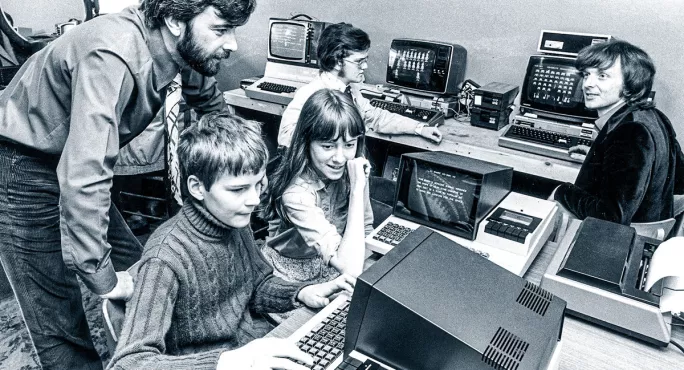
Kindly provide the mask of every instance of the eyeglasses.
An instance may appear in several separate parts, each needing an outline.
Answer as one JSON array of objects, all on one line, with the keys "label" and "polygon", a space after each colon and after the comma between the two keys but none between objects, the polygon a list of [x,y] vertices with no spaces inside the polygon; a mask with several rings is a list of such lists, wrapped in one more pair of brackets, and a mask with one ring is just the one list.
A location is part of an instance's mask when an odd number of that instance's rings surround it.
[{"label": "eyeglasses", "polygon": [[356,65],[359,67],[363,65],[364,64],[368,65],[368,58],[366,57],[359,60],[355,61],[347,59],[342,59],[348,62]]}]

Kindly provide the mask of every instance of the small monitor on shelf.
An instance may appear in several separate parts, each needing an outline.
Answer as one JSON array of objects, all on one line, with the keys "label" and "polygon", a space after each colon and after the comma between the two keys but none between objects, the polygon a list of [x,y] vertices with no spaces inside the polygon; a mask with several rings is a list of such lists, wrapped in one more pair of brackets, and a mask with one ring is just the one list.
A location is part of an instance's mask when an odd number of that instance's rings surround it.
[{"label": "small monitor on shelf", "polygon": [[425,95],[457,94],[464,79],[466,62],[466,49],[459,45],[432,41],[404,39],[394,39],[391,44],[386,75],[386,82],[402,89],[407,89],[414,93]]},{"label": "small monitor on shelf", "polygon": [[534,55],[530,57],[521,93],[520,110],[521,114],[530,113],[547,118],[570,122],[581,122],[594,121],[597,117],[596,112],[585,107],[582,89],[582,74],[575,67],[575,59],[570,57]]},{"label": "small monitor on shelf", "polygon": [[319,38],[321,33],[326,26],[325,22],[306,20],[271,18],[269,24],[268,61],[303,66],[307,67],[318,68],[318,62],[316,54]]},{"label": "small monitor on shelf", "polygon": [[437,152],[403,154],[399,174],[394,215],[470,240],[475,239],[479,223],[509,194],[513,172],[512,168],[464,157]]}]

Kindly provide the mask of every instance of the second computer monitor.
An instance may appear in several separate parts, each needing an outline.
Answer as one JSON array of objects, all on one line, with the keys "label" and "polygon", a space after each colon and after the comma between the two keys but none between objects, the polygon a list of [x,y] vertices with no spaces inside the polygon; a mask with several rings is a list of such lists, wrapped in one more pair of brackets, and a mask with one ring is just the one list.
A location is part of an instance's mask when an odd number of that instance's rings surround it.
[{"label": "second computer monitor", "polygon": [[268,60],[272,62],[288,64],[314,68],[318,68],[317,50],[319,37],[327,24],[323,22],[307,20],[271,18],[269,21],[268,54]]},{"label": "second computer monitor", "polygon": [[523,114],[528,112],[554,119],[559,119],[565,121],[574,121],[581,122],[592,121],[597,118],[596,112],[585,108],[582,87],[582,74],[575,67],[575,59],[567,57],[534,55],[530,57],[521,93],[520,110]]},{"label": "second computer monitor", "polygon": [[402,156],[396,194],[394,215],[412,221],[470,240],[474,241],[480,221],[498,205],[511,190],[513,168],[444,152],[407,153]]},{"label": "second computer monitor", "polygon": [[386,75],[386,82],[419,94],[435,95],[448,94],[457,94],[464,77],[466,62],[466,49],[459,45],[432,41],[404,39],[394,39],[391,44]]}]

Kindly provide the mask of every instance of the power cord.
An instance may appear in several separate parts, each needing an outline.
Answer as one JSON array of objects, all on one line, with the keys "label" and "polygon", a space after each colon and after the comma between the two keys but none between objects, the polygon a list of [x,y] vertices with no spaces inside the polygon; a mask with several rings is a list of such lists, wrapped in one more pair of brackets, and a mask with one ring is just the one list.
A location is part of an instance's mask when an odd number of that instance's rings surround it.
[{"label": "power cord", "polygon": [[[684,322],[684,312],[681,312],[677,313],[673,313],[672,316],[672,321],[670,324],[673,326],[684,326],[684,323],[680,323],[680,322]],[[670,343],[676,347],[681,351],[684,353],[684,346],[672,339],[671,338]]]},{"label": "power cord", "polygon": [[470,108],[472,107],[474,99],[474,91],[481,86],[472,80],[468,79],[463,83],[460,91],[457,96],[458,108],[458,115],[465,113],[467,117],[470,117]]},{"label": "power cord", "polygon": [[670,344],[671,344],[678,348],[678,349],[684,353],[684,348],[683,346],[672,339],[670,340]]}]

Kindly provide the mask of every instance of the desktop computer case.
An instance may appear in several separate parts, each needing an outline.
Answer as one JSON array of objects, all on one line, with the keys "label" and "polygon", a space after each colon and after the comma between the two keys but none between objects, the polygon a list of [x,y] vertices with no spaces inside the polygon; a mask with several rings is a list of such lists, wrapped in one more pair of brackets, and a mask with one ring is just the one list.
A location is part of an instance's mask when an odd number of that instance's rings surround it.
[{"label": "desktop computer case", "polygon": [[348,316],[345,343],[345,356],[354,349],[398,369],[499,369],[506,370],[547,369],[561,336],[565,302],[429,229],[420,227],[358,278]]}]

